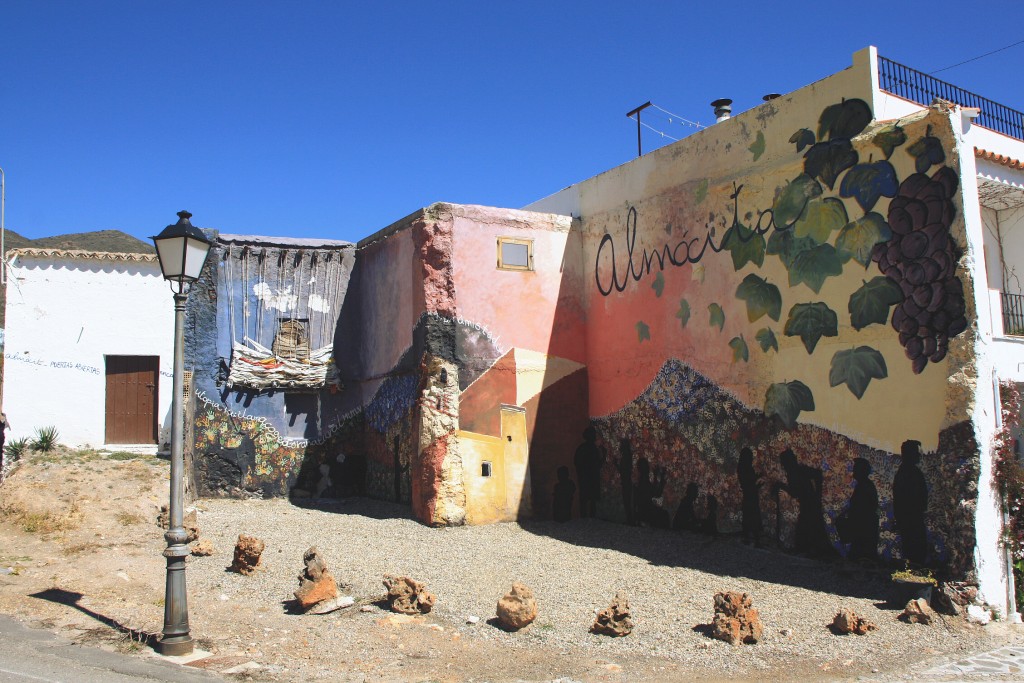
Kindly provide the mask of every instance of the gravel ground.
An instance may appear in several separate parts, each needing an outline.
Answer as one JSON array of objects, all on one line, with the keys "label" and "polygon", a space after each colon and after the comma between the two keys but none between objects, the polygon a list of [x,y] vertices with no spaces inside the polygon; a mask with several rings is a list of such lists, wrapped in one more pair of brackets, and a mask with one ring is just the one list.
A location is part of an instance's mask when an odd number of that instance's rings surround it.
[{"label": "gravel ground", "polygon": [[[336,578],[360,604],[371,604],[383,597],[382,575],[405,574],[425,582],[438,601],[427,621],[506,648],[543,649],[610,661],[656,657],[683,669],[757,678],[760,671],[802,677],[822,674],[850,675],[879,673],[916,661],[937,661],[977,650],[983,630],[951,617],[932,627],[899,623],[886,577],[856,567],[832,565],[747,546],[733,539],[712,540],[698,535],[636,528],[594,520],[431,529],[405,517],[406,509],[386,503],[361,500],[304,510],[284,501],[204,500],[200,505],[199,527],[218,547],[229,553],[238,532],[254,535],[266,542],[266,568],[251,577],[199,569],[205,565],[224,566],[229,554],[196,560],[190,580],[201,592],[219,592],[230,600],[257,601],[266,595],[287,596],[295,589],[303,551],[312,544],[320,548]],[[723,589],[750,592],[766,627],[763,643],[735,648],[705,635],[713,614],[712,596]],[[520,632],[508,633],[492,625],[497,599],[518,579],[534,590],[540,610],[536,622]],[[588,633],[596,611],[606,606],[618,589],[628,595],[637,627],[628,638],[612,639]],[[877,624],[879,629],[865,637],[834,635],[827,627],[839,607],[848,607]],[[481,619],[475,626],[466,622],[471,615]]]},{"label": "gravel ground", "polygon": [[[730,537],[718,539],[588,520],[431,529],[409,519],[407,507],[360,499],[300,507],[283,500],[214,500],[197,502],[200,535],[214,544],[213,556],[189,558],[187,575],[192,634],[211,657],[197,664],[224,674],[241,665],[239,676],[268,681],[330,680],[356,683],[500,681],[820,680],[889,680],[914,677],[930,667],[1007,644],[1024,644],[1022,628],[1000,623],[978,628],[951,616],[932,626],[899,623],[887,574],[838,563],[826,564],[770,550],[751,548]],[[131,639],[161,631],[164,569],[162,532],[154,525],[158,505],[166,499],[166,463],[155,459],[120,461],[101,455],[72,455],[24,464],[0,488],[0,611],[78,640],[142,653],[148,650]],[[290,607],[306,548],[317,545],[345,594],[354,596],[357,605],[325,615],[297,614]],[[707,637],[714,593],[725,590],[748,591],[765,625],[765,638],[758,645],[734,646]],[[407,575],[425,582],[438,599],[432,612],[420,618],[391,614],[382,606],[385,574]],[[493,625],[496,602],[518,580],[533,589],[540,609],[536,622],[511,634]],[[618,590],[629,596],[636,626],[631,636],[615,639],[588,633],[596,610],[606,607]],[[249,577],[227,571],[236,537],[244,532],[266,543],[262,568]],[[827,628],[839,607],[847,607],[875,622],[879,629],[865,636],[836,636]]]}]

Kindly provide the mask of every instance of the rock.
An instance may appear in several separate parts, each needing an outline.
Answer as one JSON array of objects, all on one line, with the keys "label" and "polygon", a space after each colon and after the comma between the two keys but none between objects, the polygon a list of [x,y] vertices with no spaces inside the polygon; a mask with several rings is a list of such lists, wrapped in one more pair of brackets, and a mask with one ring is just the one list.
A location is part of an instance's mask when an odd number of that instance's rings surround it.
[{"label": "rock", "polygon": [[841,608],[834,618],[832,625],[833,630],[838,633],[845,634],[853,633],[859,635],[866,635],[869,631],[878,629],[876,625],[865,618],[846,608]]},{"label": "rock", "polygon": [[978,605],[969,605],[967,608],[967,618],[970,623],[981,625],[987,625],[991,620],[991,615],[989,611]]},{"label": "rock", "polygon": [[[197,510],[193,508],[185,511],[183,517],[183,528],[185,529],[187,536],[185,543],[191,543],[197,540],[199,536],[199,530],[197,520]],[[162,505],[158,514],[157,521],[159,526],[165,530],[169,528],[169,514],[167,505]]]},{"label": "rock", "polygon": [[349,596],[340,596],[335,598],[322,601],[313,605],[309,612],[312,614],[326,614],[334,611],[352,606],[355,602],[353,597]]},{"label": "rock", "polygon": [[371,612],[375,609],[372,606],[368,605],[364,605],[360,607],[360,611],[366,613]]},{"label": "rock", "polygon": [[211,556],[214,552],[214,548],[212,542],[208,539],[200,539],[191,545],[190,549],[193,556]]},{"label": "rock", "polygon": [[511,591],[498,601],[496,611],[498,620],[505,629],[518,630],[533,622],[537,615],[537,604],[531,589],[519,582],[514,582]]},{"label": "rock", "polygon": [[763,633],[763,626],[757,609],[752,607],[752,600],[748,594],[735,591],[717,593],[714,597],[715,615],[712,624],[712,636],[733,644],[743,643],[753,644],[761,640]]},{"label": "rock", "polygon": [[960,616],[964,613],[960,601],[960,595],[950,586],[943,584],[940,588],[932,592],[931,605],[937,612],[952,616]]},{"label": "rock", "polygon": [[409,577],[398,577],[386,575],[383,582],[388,591],[387,600],[392,611],[403,614],[422,614],[430,612],[436,600],[436,596],[426,590],[425,584]]},{"label": "rock", "polygon": [[930,625],[937,615],[924,598],[918,598],[908,601],[903,613],[898,618],[908,623],[919,623],[925,625]]},{"label": "rock", "polygon": [[234,548],[233,561],[228,570],[245,575],[250,575],[260,567],[262,553],[265,548],[264,541],[254,537],[240,534]]},{"label": "rock", "polygon": [[592,633],[618,637],[628,635],[633,629],[630,607],[627,599],[623,593],[617,592],[610,605],[598,613],[591,629]]},{"label": "rock", "polygon": [[475,616],[468,616],[466,622],[469,624],[477,624],[479,621],[479,617]]},{"label": "rock", "polygon": [[298,577],[299,581],[299,589],[294,592],[294,596],[303,610],[308,610],[319,603],[338,599],[338,591],[335,579],[329,572],[325,561],[316,547],[311,547],[303,554],[304,570]]},{"label": "rock", "polygon": [[792,629],[786,628],[780,630],[780,635],[784,636],[785,637],[790,637],[794,634],[793,633]]}]

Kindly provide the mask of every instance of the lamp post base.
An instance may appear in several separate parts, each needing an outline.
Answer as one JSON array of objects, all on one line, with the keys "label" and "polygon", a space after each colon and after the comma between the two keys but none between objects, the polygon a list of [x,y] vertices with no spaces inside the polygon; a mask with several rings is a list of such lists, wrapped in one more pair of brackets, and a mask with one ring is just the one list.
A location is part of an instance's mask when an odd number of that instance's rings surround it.
[{"label": "lamp post base", "polygon": [[154,650],[159,654],[165,656],[184,656],[192,653],[194,649],[194,640],[188,635],[161,639],[154,644]]}]

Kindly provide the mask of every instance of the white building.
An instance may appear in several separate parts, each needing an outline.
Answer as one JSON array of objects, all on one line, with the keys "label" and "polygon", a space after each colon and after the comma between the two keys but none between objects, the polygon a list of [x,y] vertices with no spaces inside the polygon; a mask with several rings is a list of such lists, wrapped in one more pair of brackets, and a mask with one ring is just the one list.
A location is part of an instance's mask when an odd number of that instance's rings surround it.
[{"label": "white building", "polygon": [[166,428],[172,395],[173,302],[155,255],[26,248],[10,252],[7,289],[3,408],[12,426],[7,438],[33,437],[38,428],[52,426],[59,431],[59,443],[72,446],[133,445],[157,446],[167,441]]}]

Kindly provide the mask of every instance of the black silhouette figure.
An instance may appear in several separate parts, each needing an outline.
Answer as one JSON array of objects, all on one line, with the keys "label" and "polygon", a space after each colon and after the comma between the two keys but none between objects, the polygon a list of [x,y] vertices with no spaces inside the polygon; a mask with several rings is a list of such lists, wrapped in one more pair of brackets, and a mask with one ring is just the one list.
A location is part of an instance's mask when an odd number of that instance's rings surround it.
[{"label": "black silhouette figure", "polygon": [[660,498],[664,490],[666,474],[663,468],[655,468],[652,478],[649,462],[646,458],[640,458],[637,462],[637,482],[635,491],[636,521],[642,525],[659,528],[670,528],[668,513],[656,503],[654,499]]},{"label": "black silhouette figure", "polygon": [[623,504],[628,524],[635,525],[635,513],[633,505],[633,484],[632,480],[633,468],[633,457],[631,445],[628,439],[622,439],[620,443],[620,455],[618,467]]},{"label": "black silhouette figure", "polygon": [[853,462],[853,475],[855,486],[848,507],[835,522],[841,541],[851,544],[846,558],[853,560],[860,559],[877,560],[877,553],[879,537],[879,527],[878,494],[874,483],[870,480],[871,468],[867,460],[857,457]]},{"label": "black silhouette figure", "polygon": [[744,542],[760,546],[760,537],[763,525],[760,506],[759,491],[762,481],[753,466],[753,454],[750,448],[744,447],[740,452],[737,468],[737,475],[742,493],[741,511],[742,515],[742,537]]},{"label": "black silhouette figure", "polygon": [[904,559],[917,564],[923,564],[927,558],[927,534],[925,520],[928,498],[927,486],[922,472],[917,466],[920,460],[920,442],[915,440],[906,440],[901,447],[902,462],[897,470],[893,482],[893,505],[895,526],[901,537],[903,555]]},{"label": "black silhouette figure", "polygon": [[694,506],[697,500],[699,492],[698,485],[694,482],[690,482],[687,487],[685,493],[678,506],[673,521],[673,529],[678,531],[685,530],[696,530],[697,526],[697,521],[695,517]]},{"label": "black silhouette figure", "polygon": [[699,530],[703,533],[713,536],[718,536],[717,518],[718,518],[718,503],[717,498],[713,495],[707,495],[707,510],[705,518],[699,522]]},{"label": "black silhouette figure", "polygon": [[605,453],[596,444],[596,429],[592,426],[588,426],[583,433],[583,442],[577,447],[574,457],[574,461],[579,487],[579,503],[580,517],[595,517],[597,502],[600,497],[600,478],[601,468],[605,459]]},{"label": "black silhouette figure", "polygon": [[553,498],[553,512],[552,516],[555,521],[562,522],[568,522],[571,518],[571,510],[576,490],[576,486],[569,477],[569,469],[565,466],[560,466],[557,471],[557,481],[554,487]]},{"label": "black silhouette figure", "polygon": [[822,499],[822,489],[823,477],[820,469],[798,463],[796,456],[791,449],[786,449],[780,455],[780,462],[788,480],[784,483],[780,482],[775,484],[776,491],[783,491],[798,502],[799,510],[795,532],[794,551],[814,556],[827,556],[835,553],[826,528]]}]

